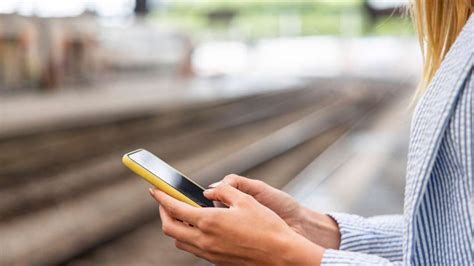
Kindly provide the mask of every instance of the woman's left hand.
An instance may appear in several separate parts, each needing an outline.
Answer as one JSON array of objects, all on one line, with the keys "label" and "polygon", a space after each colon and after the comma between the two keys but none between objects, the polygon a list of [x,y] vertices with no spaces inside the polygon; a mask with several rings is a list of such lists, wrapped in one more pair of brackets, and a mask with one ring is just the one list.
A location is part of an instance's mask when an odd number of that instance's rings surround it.
[{"label": "woman's left hand", "polygon": [[212,201],[221,201],[230,208],[196,208],[177,200],[158,190],[150,190],[153,196],[160,204],[160,214],[162,222],[162,228],[165,234],[175,239],[176,247],[219,265],[284,265],[288,264],[309,265],[319,265],[324,249],[320,247],[293,231],[281,218],[268,208],[262,205],[252,197],[229,185],[222,184],[215,188],[205,191],[205,196]]}]

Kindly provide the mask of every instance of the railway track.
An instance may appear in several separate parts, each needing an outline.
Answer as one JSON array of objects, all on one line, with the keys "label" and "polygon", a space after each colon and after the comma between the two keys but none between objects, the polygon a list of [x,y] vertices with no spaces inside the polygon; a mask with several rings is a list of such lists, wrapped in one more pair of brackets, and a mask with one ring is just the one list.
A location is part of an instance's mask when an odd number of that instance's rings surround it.
[{"label": "railway track", "polygon": [[[353,93],[349,90],[320,89],[307,88],[248,97],[196,107],[144,114],[136,117],[78,128],[64,128],[0,140],[0,148],[10,152],[0,157],[0,234],[2,238],[0,245],[0,264],[66,264],[77,265],[130,263],[137,264],[198,262],[194,257],[185,255],[171,247],[159,232],[156,207],[145,192],[147,185],[120,165],[120,154],[138,147],[147,148],[206,186],[229,172],[243,173],[251,177],[260,178],[277,187],[284,185],[328,146],[347,131],[353,124],[381,105],[385,94],[383,90],[374,91],[369,88]],[[167,257],[166,262],[157,254],[158,250]]]},{"label": "railway track", "polygon": [[[208,106],[191,107],[187,109],[171,110],[156,114],[148,113],[132,118],[120,119],[104,124],[74,128],[68,128],[43,132],[37,134],[6,138],[0,140],[0,149],[8,152],[0,155],[0,162],[3,166],[0,170],[0,185],[8,186],[14,183],[19,184],[24,180],[30,180],[32,175],[44,174],[49,175],[55,172],[58,168],[62,171],[64,167],[114,151],[123,151],[124,148],[149,141],[163,139],[197,130],[205,131],[247,123],[283,113],[302,104],[309,104],[311,100],[318,102],[319,97],[314,97],[315,92],[310,90],[300,90],[296,91],[289,91],[246,98],[234,101],[221,103],[212,103]],[[290,95],[295,101],[285,101]],[[322,97],[323,92],[318,95]]]},{"label": "railway track", "polygon": [[[117,159],[124,153],[139,146],[147,147],[168,160],[179,159],[184,154],[190,156],[210,145],[216,146],[230,134],[236,133],[228,133],[238,128],[240,123],[246,126],[240,126],[240,130],[244,130],[254,124],[278,115],[283,112],[289,112],[286,116],[273,120],[276,127],[284,124],[287,120],[306,112],[312,108],[319,108],[319,105],[315,106],[296,100],[305,108],[276,104],[253,111],[246,109],[234,113],[234,117],[219,121],[213,117],[209,123],[199,123],[193,122],[196,126],[187,128],[181,124],[177,125],[177,129],[167,129],[171,132],[166,136],[148,132],[145,125],[138,125],[146,131],[141,133],[144,138],[126,143],[122,143],[123,148],[106,148],[107,154],[90,158],[73,163],[61,163],[65,157],[71,159],[82,145],[73,138],[69,144],[67,135],[61,138],[62,147],[58,147],[51,152],[39,150],[33,151],[27,150],[21,155],[16,156],[18,160],[17,164],[21,166],[22,157],[30,157],[35,169],[20,178],[3,173],[4,181],[0,189],[0,194],[3,200],[0,201],[0,221],[25,212],[30,212],[34,209],[46,207],[67,196],[76,196],[84,191],[112,183],[129,173],[122,167]],[[315,100],[314,91],[303,93],[305,101]],[[96,153],[103,152],[105,146],[100,143],[91,143],[95,145]],[[44,161],[51,163],[47,167],[55,169],[49,171],[42,168]],[[89,138],[85,138],[85,146],[91,146]],[[227,113],[218,113],[219,110],[213,110],[215,114],[222,114],[227,117]],[[27,154],[45,154],[45,156],[31,156]],[[63,157],[53,156],[57,153],[64,153]],[[85,150],[81,156],[86,156],[89,150]],[[37,182],[24,182],[29,180],[34,180]],[[155,136],[150,141],[149,135]],[[275,101],[273,95],[269,100]],[[107,173],[104,175],[97,175],[97,173]],[[94,141],[100,141],[104,138],[99,138]],[[202,139],[198,143],[196,139]],[[100,135],[100,131],[95,134]],[[251,134],[249,130],[246,134]]]}]

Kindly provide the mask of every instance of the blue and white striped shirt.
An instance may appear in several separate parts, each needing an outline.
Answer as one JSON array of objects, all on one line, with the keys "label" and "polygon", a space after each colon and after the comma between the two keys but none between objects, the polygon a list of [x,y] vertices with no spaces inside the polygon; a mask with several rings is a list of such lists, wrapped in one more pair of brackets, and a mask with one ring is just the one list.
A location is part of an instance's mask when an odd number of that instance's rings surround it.
[{"label": "blue and white striped shirt", "polygon": [[404,215],[386,216],[367,218],[345,214],[330,214],[338,223],[341,234],[340,250],[327,249],[322,259],[323,264],[353,264],[364,265],[377,264],[416,265],[420,264],[433,265],[474,265],[473,188],[474,117],[473,113],[474,95],[474,76],[473,72],[474,52],[474,16],[471,17],[450,50],[417,107],[412,121],[405,194]]}]

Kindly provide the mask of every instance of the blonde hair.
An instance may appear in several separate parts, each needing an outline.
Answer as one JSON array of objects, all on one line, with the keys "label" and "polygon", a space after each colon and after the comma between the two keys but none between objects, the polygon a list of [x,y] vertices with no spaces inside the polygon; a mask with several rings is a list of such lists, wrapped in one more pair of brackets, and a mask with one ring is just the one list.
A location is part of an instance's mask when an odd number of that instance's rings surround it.
[{"label": "blonde hair", "polygon": [[474,0],[412,0],[412,6],[411,11],[415,27],[417,31],[423,58],[423,67],[422,74],[418,88],[415,95],[415,99],[419,98],[427,88],[438,68],[471,14],[474,6]]}]

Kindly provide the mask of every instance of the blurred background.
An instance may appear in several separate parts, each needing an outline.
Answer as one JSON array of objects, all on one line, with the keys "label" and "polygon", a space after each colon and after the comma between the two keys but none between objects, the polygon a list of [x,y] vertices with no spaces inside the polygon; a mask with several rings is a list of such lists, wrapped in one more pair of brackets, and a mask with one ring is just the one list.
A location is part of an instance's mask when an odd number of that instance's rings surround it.
[{"label": "blurred background", "polygon": [[235,173],[262,180],[291,194],[304,205],[322,212],[342,211],[367,216],[402,212],[404,182],[411,97],[416,86],[421,59],[417,42],[407,11],[408,0],[370,0],[298,1],[256,0],[242,1],[220,0],[1,0],[0,5],[0,189],[0,265],[208,265],[204,261],[178,250],[161,232],[157,205],[148,197],[147,184],[121,165],[121,155],[136,148],[148,149],[204,186],[223,178],[226,174]]}]

